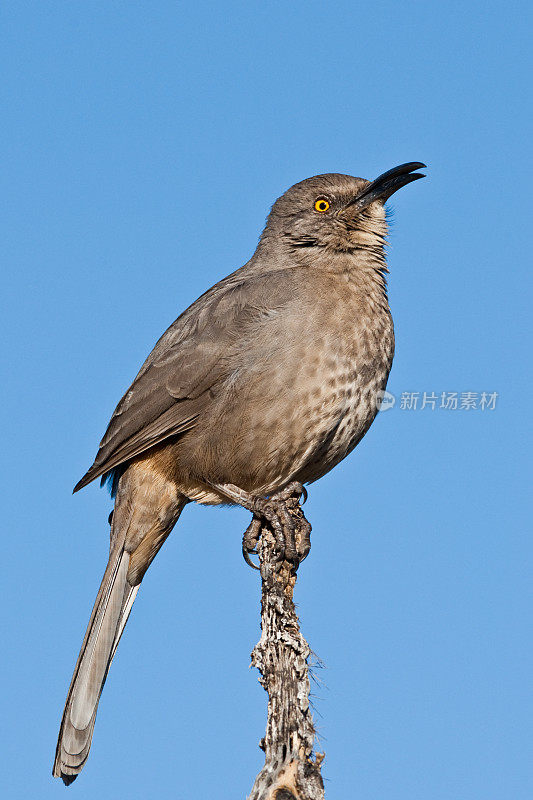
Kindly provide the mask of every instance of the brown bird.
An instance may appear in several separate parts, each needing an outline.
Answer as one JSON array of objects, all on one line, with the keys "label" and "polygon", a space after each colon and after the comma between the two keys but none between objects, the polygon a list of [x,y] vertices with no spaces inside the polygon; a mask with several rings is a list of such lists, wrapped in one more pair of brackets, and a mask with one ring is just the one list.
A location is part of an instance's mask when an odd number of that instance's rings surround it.
[{"label": "brown bird", "polygon": [[[380,393],[386,385],[394,353],[393,325],[387,298],[385,249],[387,228],[384,203],[397,189],[424,176],[414,171],[426,165],[414,162],[395,167],[372,182],[343,174],[316,175],[293,186],[274,203],[256,250],[249,262],[204,293],[163,334],[114,412],[92,467],[74,488],[76,492],[97,477],[109,481],[116,500],[112,517],[110,555],[74,672],[62,718],[53,773],[69,785],[87,761],[100,695],[113,657],[144,574],[171,531],[186,503],[240,504],[271,523],[282,555],[297,565],[310,548],[308,538],[296,544],[285,501],[343,460],[367,432],[377,412]],[[247,560],[256,545],[258,525],[252,523],[242,544]]]}]

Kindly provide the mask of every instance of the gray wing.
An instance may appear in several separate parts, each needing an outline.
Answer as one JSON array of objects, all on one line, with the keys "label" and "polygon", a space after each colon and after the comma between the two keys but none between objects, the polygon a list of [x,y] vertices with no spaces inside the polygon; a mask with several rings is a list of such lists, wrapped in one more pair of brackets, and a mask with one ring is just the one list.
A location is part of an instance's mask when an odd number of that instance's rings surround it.
[{"label": "gray wing", "polygon": [[239,342],[258,318],[264,318],[265,313],[282,306],[293,297],[297,279],[292,269],[269,272],[261,275],[243,275],[241,269],[215,286],[199,298],[174,322],[160,339],[146,360],[134,381],[119,403],[110,421],[94,463],[75,487],[76,492],[95,479],[167,439],[193,428],[208,407],[213,389],[231,375]]}]

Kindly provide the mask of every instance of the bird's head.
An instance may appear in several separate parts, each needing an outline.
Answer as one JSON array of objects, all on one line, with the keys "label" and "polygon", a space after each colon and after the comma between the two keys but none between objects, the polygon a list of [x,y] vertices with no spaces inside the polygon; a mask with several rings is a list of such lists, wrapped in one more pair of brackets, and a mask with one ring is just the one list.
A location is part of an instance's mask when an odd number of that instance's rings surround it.
[{"label": "bird's head", "polygon": [[273,205],[264,234],[270,240],[270,234],[293,249],[324,248],[340,252],[348,252],[365,248],[383,247],[386,234],[385,203],[392,194],[405,185],[425,176],[414,171],[425,166],[421,162],[410,162],[394,168],[384,173],[371,182],[361,178],[336,173],[313,176],[290,187]]}]

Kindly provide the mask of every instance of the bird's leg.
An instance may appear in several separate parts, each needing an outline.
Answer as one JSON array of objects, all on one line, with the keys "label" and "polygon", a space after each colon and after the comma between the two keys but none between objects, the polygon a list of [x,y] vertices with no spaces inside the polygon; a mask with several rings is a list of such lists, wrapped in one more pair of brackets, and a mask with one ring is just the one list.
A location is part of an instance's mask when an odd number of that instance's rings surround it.
[{"label": "bird's leg", "polygon": [[[258,498],[231,484],[218,484],[213,486],[230,499],[253,512],[254,518],[243,536],[243,555],[247,563],[255,567],[249,556],[255,554],[260,535],[262,521],[266,521],[270,526],[275,538],[279,558],[287,560],[297,566],[307,556],[310,546],[310,533],[311,527],[303,515],[299,503],[300,495],[308,495],[301,484],[294,482],[267,498]],[[296,533],[299,541],[297,546]]]}]

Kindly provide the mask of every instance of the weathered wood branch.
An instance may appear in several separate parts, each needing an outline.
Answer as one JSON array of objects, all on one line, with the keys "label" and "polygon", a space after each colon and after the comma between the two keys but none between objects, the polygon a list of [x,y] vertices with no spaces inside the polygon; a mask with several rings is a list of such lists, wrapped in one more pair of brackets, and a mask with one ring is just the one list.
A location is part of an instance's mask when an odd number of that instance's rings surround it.
[{"label": "weathered wood branch", "polygon": [[[261,623],[262,635],[252,653],[252,664],[260,670],[259,681],[268,693],[268,715],[266,733],[260,744],[265,753],[265,764],[256,779],[248,800],[323,800],[325,792],[320,769],[325,754],[314,753],[315,732],[309,701],[310,686],[308,661],[310,649],[301,632],[293,600],[296,572],[288,562],[276,560],[274,536],[269,528],[264,526],[258,548],[262,582]],[[289,509],[298,528],[298,521],[304,519],[299,503],[295,500]]]}]

